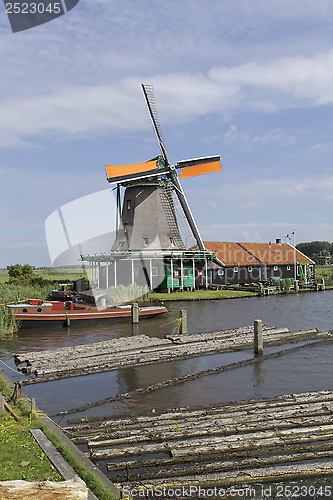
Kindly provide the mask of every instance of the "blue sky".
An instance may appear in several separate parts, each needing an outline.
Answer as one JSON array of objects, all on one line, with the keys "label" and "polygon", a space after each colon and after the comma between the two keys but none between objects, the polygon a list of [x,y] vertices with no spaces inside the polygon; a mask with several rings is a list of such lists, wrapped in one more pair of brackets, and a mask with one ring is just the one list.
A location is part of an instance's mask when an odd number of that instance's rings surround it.
[{"label": "blue sky", "polygon": [[80,0],[79,4],[67,14],[51,22],[29,30],[12,34],[3,4],[0,8],[0,190],[0,267],[27,262],[35,266],[51,265],[45,237],[45,221],[52,212],[76,199],[108,188],[103,164],[122,164],[146,161],[159,153],[139,83],[153,84],[162,131],[172,164],[183,159],[216,154],[221,154],[223,172],[184,180],[182,184],[203,238],[212,241],[274,241],[296,229],[297,241],[333,240],[332,208],[333,204],[332,138],[333,120],[333,6],[331,1],[192,0],[138,2],[130,0]]}]

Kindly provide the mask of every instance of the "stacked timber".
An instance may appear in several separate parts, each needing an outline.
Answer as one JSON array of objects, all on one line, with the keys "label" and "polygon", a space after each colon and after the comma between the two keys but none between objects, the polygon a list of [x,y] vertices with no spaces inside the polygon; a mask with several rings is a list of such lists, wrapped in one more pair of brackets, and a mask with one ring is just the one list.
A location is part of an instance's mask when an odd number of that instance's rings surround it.
[{"label": "stacked timber", "polygon": [[[154,338],[143,335],[57,349],[18,354],[14,355],[15,365],[21,365],[18,369],[27,375],[33,375],[37,377],[36,381],[46,381],[52,379],[84,375],[114,370],[126,367],[190,358],[211,354],[230,352],[253,347],[253,327],[244,327],[223,331],[186,335],[171,335],[164,339]],[[317,329],[304,330],[292,333],[286,328],[278,328],[263,326],[263,332],[264,346],[272,345],[312,338],[323,338],[331,335],[326,333],[318,333]]]},{"label": "stacked timber", "polygon": [[282,481],[299,481],[311,479],[312,485],[316,481],[328,481],[333,472],[333,391],[322,391],[290,395],[202,407],[174,409],[163,413],[122,418],[66,428],[75,443],[85,443],[90,451],[86,454],[101,466],[107,468],[111,480],[120,488],[140,489],[213,487],[224,488],[226,492],[245,484],[255,487],[262,483],[271,484]]}]

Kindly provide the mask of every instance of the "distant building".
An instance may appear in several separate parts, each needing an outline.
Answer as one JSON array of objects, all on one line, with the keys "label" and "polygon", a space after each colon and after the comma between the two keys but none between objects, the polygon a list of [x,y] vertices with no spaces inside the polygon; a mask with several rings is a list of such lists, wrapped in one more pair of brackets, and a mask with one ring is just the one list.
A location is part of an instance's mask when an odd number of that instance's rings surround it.
[{"label": "distant building", "polygon": [[274,243],[249,243],[227,242],[204,242],[205,248],[209,251],[214,252],[215,258],[222,265],[219,267],[211,264],[209,270],[210,275],[208,279],[209,283],[222,284],[242,284],[269,280],[272,278],[286,279],[295,277],[294,264],[296,260],[296,279],[307,282],[309,279],[314,277],[315,262],[289,244],[283,244],[279,239]]}]

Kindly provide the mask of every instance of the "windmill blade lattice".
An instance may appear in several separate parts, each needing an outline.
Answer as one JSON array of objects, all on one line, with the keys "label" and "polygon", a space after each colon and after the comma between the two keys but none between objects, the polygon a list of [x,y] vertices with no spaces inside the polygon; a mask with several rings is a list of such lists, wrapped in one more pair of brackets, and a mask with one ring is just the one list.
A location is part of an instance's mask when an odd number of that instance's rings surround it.
[{"label": "windmill blade lattice", "polygon": [[141,84],[144,95],[148,109],[153,125],[154,130],[161,150],[162,155],[167,164],[169,163],[168,158],[168,153],[164,141],[162,133],[156,108],[154,94],[152,85],[147,85]]}]

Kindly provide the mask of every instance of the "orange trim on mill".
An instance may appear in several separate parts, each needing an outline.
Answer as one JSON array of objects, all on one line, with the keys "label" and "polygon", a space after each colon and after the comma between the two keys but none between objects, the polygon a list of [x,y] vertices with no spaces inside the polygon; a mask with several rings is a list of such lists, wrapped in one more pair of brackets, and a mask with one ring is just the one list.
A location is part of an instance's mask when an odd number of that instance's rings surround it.
[{"label": "orange trim on mill", "polygon": [[157,160],[152,160],[147,162],[135,164],[127,165],[106,165],[106,170],[109,178],[119,177],[124,175],[128,175],[153,170],[157,168]]},{"label": "orange trim on mill", "polygon": [[183,169],[181,174],[180,179],[188,178],[194,176],[221,171],[222,169],[220,162],[221,161],[213,161],[215,162],[204,163],[184,168]]}]

